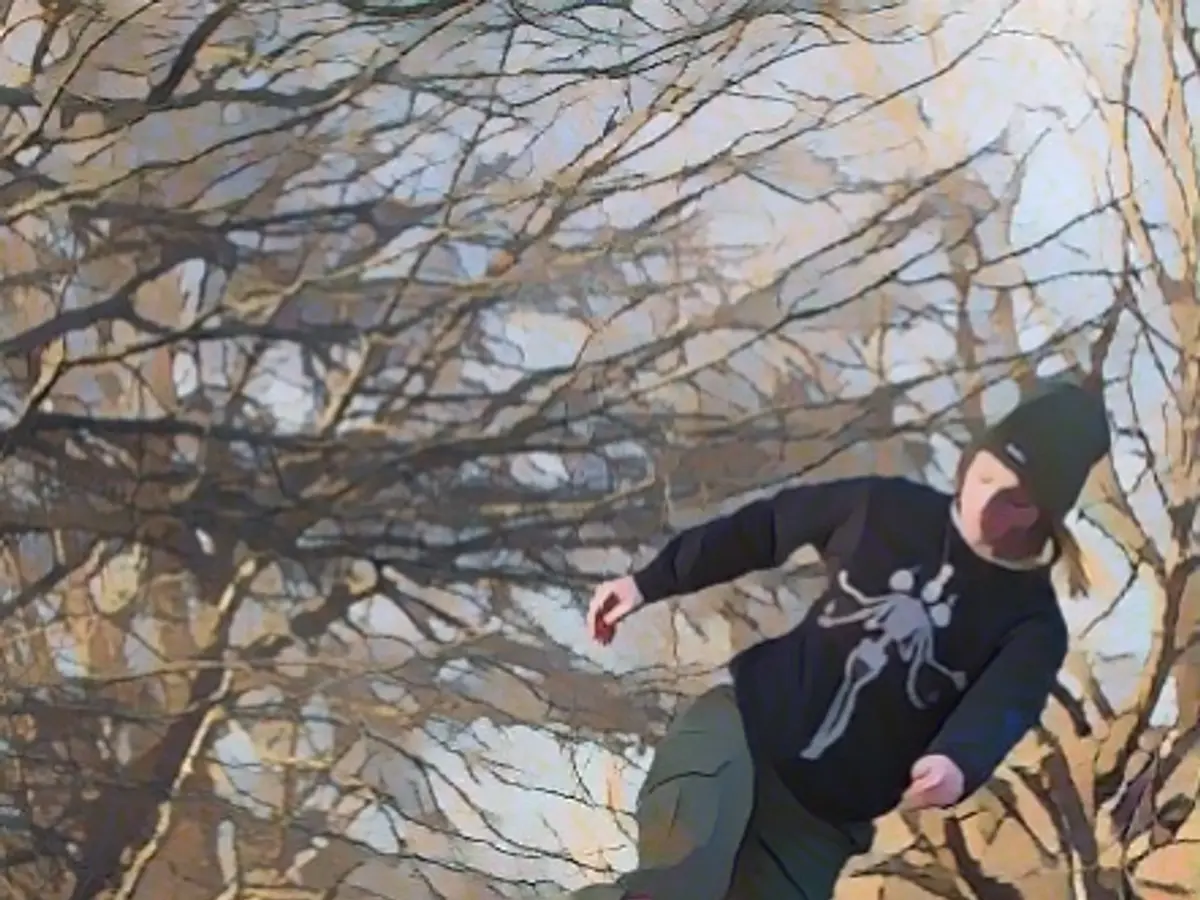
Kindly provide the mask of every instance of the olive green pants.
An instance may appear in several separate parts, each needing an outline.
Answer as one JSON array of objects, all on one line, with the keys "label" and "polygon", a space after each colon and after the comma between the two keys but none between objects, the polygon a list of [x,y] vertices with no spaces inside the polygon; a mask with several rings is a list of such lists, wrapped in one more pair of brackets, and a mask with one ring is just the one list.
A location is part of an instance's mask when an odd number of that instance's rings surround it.
[{"label": "olive green pants", "polygon": [[874,835],[871,824],[837,828],[810,815],[783,786],[772,767],[754,765],[731,687],[719,686],[699,697],[671,726],[659,747],[637,799],[639,869],[621,877],[615,885],[595,885],[572,893],[573,900],[631,900],[642,895],[650,900],[830,900],[839,876],[851,856],[867,851]]}]

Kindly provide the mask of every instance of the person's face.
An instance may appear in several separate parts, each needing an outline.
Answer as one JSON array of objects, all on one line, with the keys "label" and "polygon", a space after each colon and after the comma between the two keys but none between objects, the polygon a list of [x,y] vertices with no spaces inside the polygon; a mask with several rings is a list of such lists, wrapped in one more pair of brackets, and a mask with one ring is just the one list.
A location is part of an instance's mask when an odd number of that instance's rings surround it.
[{"label": "person's face", "polygon": [[959,512],[963,534],[969,542],[995,547],[1005,546],[1021,540],[1037,522],[1039,513],[1013,471],[994,455],[986,451],[979,451],[966,470],[958,496]]}]

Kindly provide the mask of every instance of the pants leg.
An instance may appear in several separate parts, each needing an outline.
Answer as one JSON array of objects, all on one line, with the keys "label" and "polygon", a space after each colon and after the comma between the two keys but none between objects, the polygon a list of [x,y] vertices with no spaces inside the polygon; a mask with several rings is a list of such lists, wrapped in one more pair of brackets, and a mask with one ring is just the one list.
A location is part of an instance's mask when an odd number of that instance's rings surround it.
[{"label": "pants leg", "polygon": [[831,900],[838,880],[850,858],[869,850],[874,836],[874,827],[870,824],[835,826],[817,818],[807,811],[784,786],[771,767],[762,765],[756,773],[755,806],[737,862],[735,879],[726,900]]},{"label": "pants leg", "polygon": [[754,767],[732,688],[723,684],[702,695],[675,721],[659,747],[638,797],[637,811],[639,868],[620,880],[630,895],[645,894],[653,900],[725,900],[754,802]]},{"label": "pants leg", "polygon": [[738,852],[754,802],[753,764],[732,689],[721,685],[700,696],[672,724],[657,749],[637,799],[638,869],[619,878],[617,885],[595,885],[573,893],[574,900],[619,900],[643,896],[656,900],[725,900]]}]

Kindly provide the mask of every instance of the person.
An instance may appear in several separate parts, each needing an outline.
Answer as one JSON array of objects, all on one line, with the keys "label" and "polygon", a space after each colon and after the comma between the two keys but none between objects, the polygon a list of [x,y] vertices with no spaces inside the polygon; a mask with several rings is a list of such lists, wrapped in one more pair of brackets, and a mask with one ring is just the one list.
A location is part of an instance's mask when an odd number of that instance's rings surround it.
[{"label": "person", "polygon": [[636,800],[638,866],[612,884],[594,885],[571,894],[579,900],[828,900],[846,863],[872,845],[875,819],[900,805],[914,809],[952,807],[981,787],[1042,713],[1065,656],[1069,637],[1052,578],[1055,567],[1065,568],[1072,593],[1087,591],[1086,574],[1078,545],[1064,523],[1091,470],[1110,451],[1111,439],[1103,397],[1073,380],[1047,380],[963,453],[952,495],[900,477],[870,476],[801,484],[676,535],[642,570],[599,586],[586,615],[592,637],[607,644],[638,609],[783,564],[802,545],[818,550],[828,576],[827,587],[800,623],[788,633],[744,649],[730,664],[731,684],[711,688],[674,720],[658,747]]}]

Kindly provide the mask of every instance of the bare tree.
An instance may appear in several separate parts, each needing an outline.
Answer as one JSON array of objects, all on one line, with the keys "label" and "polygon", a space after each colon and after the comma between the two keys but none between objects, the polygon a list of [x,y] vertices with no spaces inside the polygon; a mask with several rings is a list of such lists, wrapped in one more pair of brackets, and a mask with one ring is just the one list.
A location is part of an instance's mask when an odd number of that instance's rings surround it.
[{"label": "bare tree", "polygon": [[[581,646],[577,597],[598,577],[624,568],[667,530],[793,476],[884,469],[935,479],[948,454],[928,441],[931,430],[961,439],[977,421],[987,390],[1065,352],[1106,370],[1116,398],[1130,381],[1119,366],[1162,327],[1135,301],[1151,289],[1170,301],[1182,346],[1190,288],[1169,282],[1153,224],[1129,200],[1099,201],[1045,240],[1068,247],[1088,221],[1118,221],[1126,258],[1090,259],[1048,275],[1027,264],[1041,248],[1012,237],[1017,207],[1040,141],[1000,123],[987,139],[955,139],[922,108],[996,37],[949,45],[945,17],[918,22],[905,6],[787,8],[772,4],[429,3],[6,4],[0,298],[0,568],[4,664],[0,829],[5,895],[71,898],[524,897],[597,877],[620,861],[629,771],[683,696],[699,688],[732,650],[788,623],[803,606],[805,566],[647,614],[639,636],[604,655]],[[1085,835],[1119,827],[1129,852],[1152,858],[1144,797],[1174,798],[1195,723],[1155,732],[1147,719],[1172,671],[1187,694],[1182,643],[1189,554],[1185,478],[1168,493],[1176,530],[1166,542],[1118,499],[1130,482],[1111,476],[1094,515],[1160,597],[1160,638],[1130,713],[1093,685],[1086,712],[1066,693],[1019,806],[1004,807],[1005,835],[1038,803],[1057,811],[1041,780],[1072,785],[1081,808],[1038,872],[1100,871]],[[954,823],[918,822],[912,851],[871,862],[893,892],[906,882],[982,897],[1032,858],[997,847],[967,866]],[[1065,278],[1112,294],[1056,322],[1049,294]],[[1158,472],[1187,471],[1188,441],[1153,436]],[[988,36],[1025,28],[1012,2],[977,12]],[[1025,309],[1051,316],[1035,349],[1021,343]],[[1067,713],[1107,724],[1076,737]],[[1195,380],[1178,353],[1169,384]],[[847,149],[892,147],[871,160]],[[1181,18],[1162,34],[1190,35]]]}]

